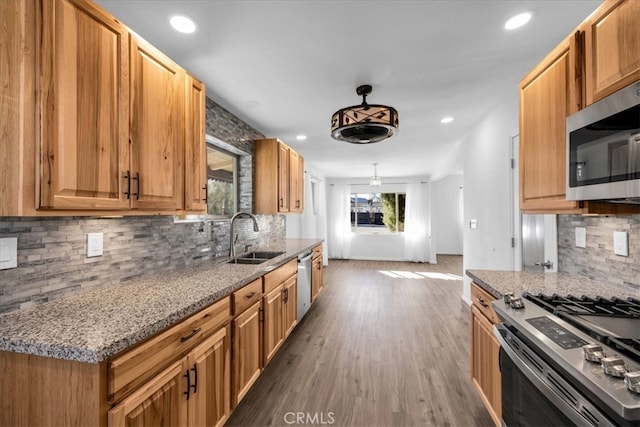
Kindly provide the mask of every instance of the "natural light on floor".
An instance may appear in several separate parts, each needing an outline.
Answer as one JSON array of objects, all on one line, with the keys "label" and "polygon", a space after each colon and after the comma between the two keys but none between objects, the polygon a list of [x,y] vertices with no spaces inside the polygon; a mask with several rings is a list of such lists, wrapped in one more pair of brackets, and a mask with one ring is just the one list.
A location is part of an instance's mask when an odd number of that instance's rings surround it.
[{"label": "natural light on floor", "polygon": [[445,280],[462,280],[462,277],[454,274],[431,272],[420,272],[398,271],[381,270],[379,272],[389,277],[394,278],[417,279],[421,279],[425,278]]}]

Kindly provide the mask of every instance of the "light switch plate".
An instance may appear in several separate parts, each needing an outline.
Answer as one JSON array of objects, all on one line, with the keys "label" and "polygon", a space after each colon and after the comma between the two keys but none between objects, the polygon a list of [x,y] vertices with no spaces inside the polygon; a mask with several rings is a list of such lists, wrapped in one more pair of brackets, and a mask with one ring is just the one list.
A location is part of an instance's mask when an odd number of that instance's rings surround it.
[{"label": "light switch plate", "polygon": [[628,233],[625,231],[619,232],[621,231],[616,231],[613,233],[614,247],[614,254],[627,257],[628,255]]},{"label": "light switch plate", "polygon": [[586,248],[586,228],[584,227],[576,227],[575,230],[575,246],[581,248]]},{"label": "light switch plate", "polygon": [[0,238],[0,270],[13,268],[17,268],[17,237],[10,237],[6,238]]},{"label": "light switch plate", "polygon": [[478,227],[478,223],[477,219],[471,219],[469,223],[470,228],[473,229],[477,229]]},{"label": "light switch plate", "polygon": [[95,257],[103,255],[103,233],[99,232],[100,233],[87,233],[87,257]]}]

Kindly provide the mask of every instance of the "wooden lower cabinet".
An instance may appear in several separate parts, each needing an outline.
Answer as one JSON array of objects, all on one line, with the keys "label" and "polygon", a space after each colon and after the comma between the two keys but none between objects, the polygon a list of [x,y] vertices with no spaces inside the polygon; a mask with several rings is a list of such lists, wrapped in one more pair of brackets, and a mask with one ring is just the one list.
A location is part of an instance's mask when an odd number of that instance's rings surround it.
[{"label": "wooden lower cabinet", "polygon": [[262,301],[258,301],[235,318],[232,323],[233,347],[232,355],[233,375],[233,406],[235,407],[242,399],[260,375],[262,367],[261,348],[261,323]]},{"label": "wooden lower cabinet", "polygon": [[285,281],[283,289],[284,296],[283,303],[283,319],[284,337],[286,340],[297,324],[297,275],[294,275]]},{"label": "wooden lower cabinet", "polygon": [[472,381],[476,389],[479,393],[493,420],[497,426],[501,426],[501,377],[499,365],[499,353],[500,345],[493,333],[493,324],[489,320],[479,309],[472,305],[471,312],[471,371]]},{"label": "wooden lower cabinet", "polygon": [[183,361],[177,361],[110,411],[108,417],[109,426],[113,427],[136,426],[182,426],[187,424],[187,401],[183,394],[186,386],[184,365]]},{"label": "wooden lower cabinet", "polygon": [[283,313],[283,294],[284,284],[281,284],[264,296],[263,301],[263,308],[264,312],[263,321],[263,367],[270,361],[282,344],[284,340]]},{"label": "wooden lower cabinet", "polygon": [[313,303],[319,293],[323,287],[323,265],[322,246],[314,248],[313,252],[312,267],[311,290],[311,302]]},{"label": "wooden lower cabinet", "polygon": [[230,380],[229,327],[225,327],[206,339],[183,358],[175,362],[109,411],[108,418],[109,426],[116,427],[125,426],[129,427],[138,426],[221,426],[226,420],[230,412]]}]

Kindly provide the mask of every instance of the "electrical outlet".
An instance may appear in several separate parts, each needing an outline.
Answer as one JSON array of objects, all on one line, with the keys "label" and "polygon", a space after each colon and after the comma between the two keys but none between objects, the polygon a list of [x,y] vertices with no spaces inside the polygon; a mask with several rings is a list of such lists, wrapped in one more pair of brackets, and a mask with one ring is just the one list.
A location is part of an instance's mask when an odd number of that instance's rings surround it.
[{"label": "electrical outlet", "polygon": [[0,238],[0,270],[13,268],[17,268],[17,237],[11,237],[7,238]]},{"label": "electrical outlet", "polygon": [[103,232],[97,233],[87,233],[87,257],[95,257],[103,255]]},{"label": "electrical outlet", "polygon": [[581,248],[586,248],[586,228],[582,227],[576,227],[575,230],[575,246]]},{"label": "electrical outlet", "polygon": [[478,220],[476,219],[471,219],[469,223],[470,230],[471,229],[477,229],[478,227]]},{"label": "electrical outlet", "polygon": [[613,233],[614,247],[614,254],[627,257],[628,255],[628,235],[626,231],[616,231]]}]

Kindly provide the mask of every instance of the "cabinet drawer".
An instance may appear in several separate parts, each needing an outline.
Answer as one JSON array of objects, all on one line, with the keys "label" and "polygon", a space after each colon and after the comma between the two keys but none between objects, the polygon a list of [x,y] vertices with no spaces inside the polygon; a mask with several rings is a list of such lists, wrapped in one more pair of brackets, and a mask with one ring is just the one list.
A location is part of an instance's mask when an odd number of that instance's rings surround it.
[{"label": "cabinet drawer", "polygon": [[231,319],[231,298],[227,296],[176,325],[153,337],[123,354],[111,359],[108,363],[108,398],[110,402],[118,401],[130,392],[136,389],[169,364],[187,352],[202,340],[216,331]]},{"label": "cabinet drawer", "polygon": [[261,299],[262,295],[262,279],[259,278],[236,291],[232,295],[232,302],[234,309],[234,315],[237,315],[243,312],[253,304]]},{"label": "cabinet drawer", "polygon": [[314,259],[318,257],[322,256],[323,251],[322,249],[322,245],[317,245],[319,246],[314,247],[312,251],[313,252],[313,256],[312,256]]},{"label": "cabinet drawer", "polygon": [[471,292],[471,298],[473,306],[477,308],[486,318],[494,324],[500,323],[499,319],[492,307],[491,302],[497,299],[492,295],[483,289],[478,285],[476,283],[472,283]]},{"label": "cabinet drawer", "polygon": [[263,276],[263,280],[264,287],[263,291],[265,294],[268,293],[276,287],[281,284],[287,279],[293,275],[297,273],[297,260],[293,259],[287,263]]}]

